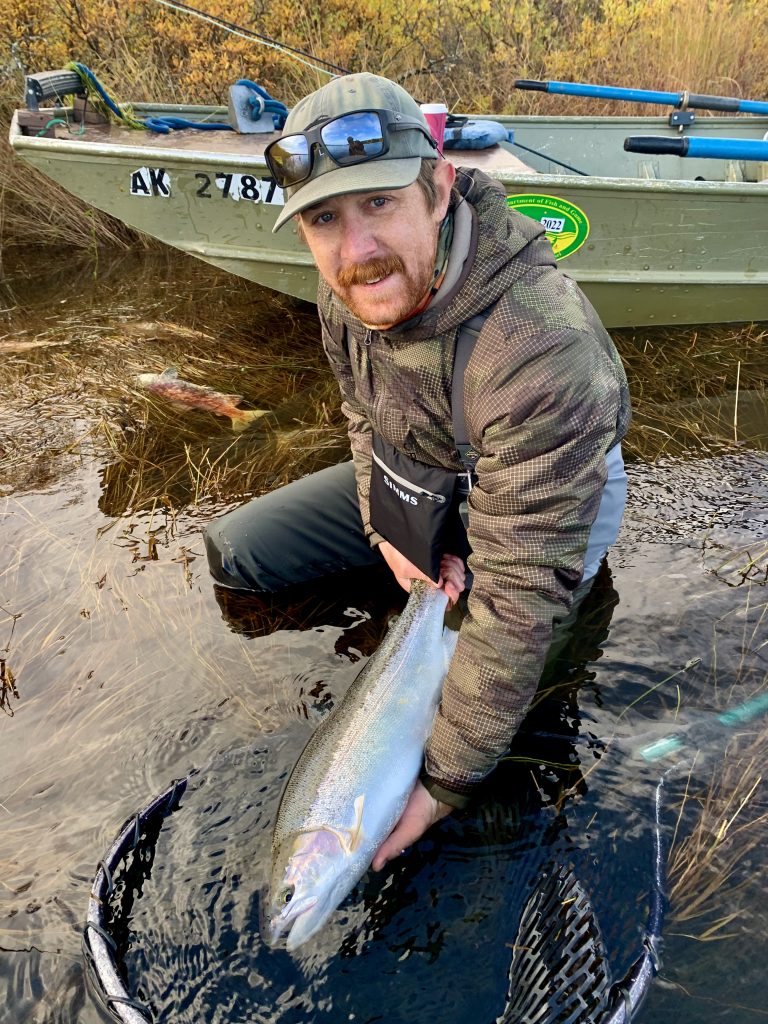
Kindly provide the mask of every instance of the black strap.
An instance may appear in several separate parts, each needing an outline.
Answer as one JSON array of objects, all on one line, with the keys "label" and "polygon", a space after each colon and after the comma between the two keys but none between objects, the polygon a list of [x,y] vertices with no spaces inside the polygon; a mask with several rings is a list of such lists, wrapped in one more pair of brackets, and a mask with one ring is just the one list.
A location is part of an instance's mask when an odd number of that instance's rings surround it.
[{"label": "black strap", "polygon": [[[452,397],[451,401],[454,441],[457,452],[472,485],[476,477],[475,466],[480,456],[474,449],[469,442],[464,413],[464,384],[465,372],[473,351],[475,343],[485,322],[494,308],[492,304],[485,310],[465,322],[460,328],[455,346],[452,382]],[[334,339],[343,347],[349,359],[349,347],[346,325],[342,325],[340,334],[335,335]]]},{"label": "black strap", "polygon": [[464,413],[464,381],[466,369],[483,325],[490,314],[492,306],[463,324],[459,331],[455,348],[452,383],[452,415],[455,446],[463,466],[473,482],[475,477],[475,466],[480,456],[473,448],[469,442]]}]

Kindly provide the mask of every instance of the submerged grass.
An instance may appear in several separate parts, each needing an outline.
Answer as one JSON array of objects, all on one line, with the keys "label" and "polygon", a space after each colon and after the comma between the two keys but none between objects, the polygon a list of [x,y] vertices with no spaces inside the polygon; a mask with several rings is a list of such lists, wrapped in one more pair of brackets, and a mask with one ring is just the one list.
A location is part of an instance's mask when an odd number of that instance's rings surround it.
[{"label": "submerged grass", "polygon": [[[0,375],[5,401],[0,420],[0,486],[7,493],[51,484],[73,461],[95,452],[103,463],[101,508],[110,517],[161,503],[176,510],[210,501],[219,506],[268,489],[343,456],[344,434],[336,387],[322,352],[314,310],[244,284],[236,285],[225,274],[192,267],[185,281],[186,295],[170,315],[150,320],[164,299],[157,297],[162,281],[145,297],[133,290],[129,302],[124,287],[93,286],[106,303],[94,313],[91,296],[69,296],[37,315],[22,300],[7,311],[0,347],[5,350]],[[233,434],[229,420],[199,411],[181,411],[146,393],[135,380],[141,372],[159,372],[172,365],[187,380],[244,397],[243,407],[266,408],[271,413],[243,434]]]},{"label": "submerged grass", "polygon": [[747,447],[765,449],[768,445],[768,331],[763,323],[743,326],[616,330],[612,332],[620,352],[630,382],[633,410],[632,428],[622,448],[629,458],[649,463],[663,456],[683,456],[695,453],[712,455]]},{"label": "submerged grass", "polygon": [[766,872],[764,853],[768,836],[768,809],[766,803],[765,765],[768,746],[768,726],[764,726],[746,743],[739,735],[731,741],[723,757],[705,778],[689,775],[679,809],[668,862],[669,895],[674,932],[703,941],[743,937],[751,888]]},{"label": "submerged grass", "polygon": [[[72,283],[90,277],[87,267],[54,281],[49,292],[36,288],[25,263],[6,286],[0,322],[0,387],[5,398],[0,420],[0,487],[5,494],[47,484],[90,451],[103,460],[101,510],[114,517],[137,508],[221,507],[343,458],[348,449],[336,386],[322,352],[315,310],[185,258],[140,258],[102,265],[83,290]],[[652,463],[657,458],[734,452],[768,445],[766,331],[756,324],[739,329],[689,328],[615,331],[615,336],[629,379],[635,417],[623,448],[628,459]],[[197,411],[183,412],[144,392],[136,382],[138,373],[159,372],[173,365],[189,381],[244,396],[243,408],[269,408],[270,415],[242,434],[233,434],[228,419]],[[759,543],[747,552],[716,551],[721,575],[734,581],[759,580],[766,567],[766,553]]]}]

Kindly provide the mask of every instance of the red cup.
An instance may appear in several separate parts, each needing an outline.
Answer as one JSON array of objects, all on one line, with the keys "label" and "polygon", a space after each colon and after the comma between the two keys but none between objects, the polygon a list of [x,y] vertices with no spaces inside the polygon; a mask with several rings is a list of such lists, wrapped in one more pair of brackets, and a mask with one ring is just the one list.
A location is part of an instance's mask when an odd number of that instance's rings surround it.
[{"label": "red cup", "polygon": [[430,131],[438,146],[438,151],[442,157],[443,151],[443,143],[448,110],[447,105],[440,103],[429,103],[427,104],[421,104],[420,108],[428,124]]}]

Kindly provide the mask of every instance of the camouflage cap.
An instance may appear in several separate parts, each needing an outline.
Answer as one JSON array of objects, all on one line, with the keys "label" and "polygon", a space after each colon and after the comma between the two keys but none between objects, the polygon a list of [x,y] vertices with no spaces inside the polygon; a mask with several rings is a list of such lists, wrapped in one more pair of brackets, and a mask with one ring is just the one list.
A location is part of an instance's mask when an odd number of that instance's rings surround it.
[{"label": "camouflage cap", "polygon": [[[422,158],[438,159],[438,151],[423,132],[415,130],[390,133],[388,151],[383,155],[361,163],[341,168],[316,146],[311,177],[299,184],[285,189],[286,203],[278,217],[273,232],[277,230],[294,215],[325,199],[349,193],[381,189],[403,188],[413,183],[418,176]],[[418,104],[405,89],[386,78],[368,73],[356,73],[336,78],[302,100],[291,110],[282,133],[286,136],[299,133],[320,121],[338,116],[351,111],[383,109],[418,120],[429,134],[428,124]]]}]

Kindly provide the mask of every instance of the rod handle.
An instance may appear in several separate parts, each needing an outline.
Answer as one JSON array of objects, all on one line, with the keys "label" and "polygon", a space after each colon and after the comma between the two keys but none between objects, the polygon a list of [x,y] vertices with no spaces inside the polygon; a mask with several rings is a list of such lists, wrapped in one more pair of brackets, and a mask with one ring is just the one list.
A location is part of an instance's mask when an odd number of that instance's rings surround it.
[{"label": "rod handle", "polygon": [[523,90],[547,92],[548,90],[548,83],[544,81],[520,79],[514,81],[514,87]]},{"label": "rod handle", "polygon": [[688,150],[689,142],[688,138],[671,138],[644,136],[638,137],[629,137],[624,140],[624,151],[647,154],[657,154],[685,156]]}]

